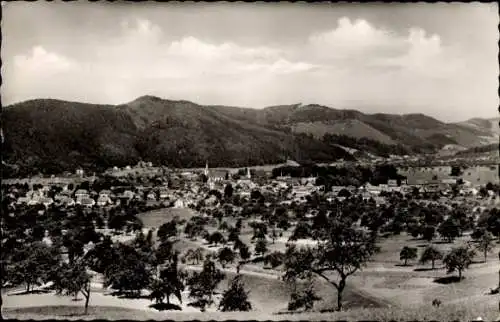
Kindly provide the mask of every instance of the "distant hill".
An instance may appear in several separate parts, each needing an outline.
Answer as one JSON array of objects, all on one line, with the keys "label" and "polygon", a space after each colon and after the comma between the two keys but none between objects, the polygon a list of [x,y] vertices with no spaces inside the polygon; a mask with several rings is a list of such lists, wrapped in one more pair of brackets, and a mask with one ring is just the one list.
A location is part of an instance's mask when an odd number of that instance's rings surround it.
[{"label": "distant hill", "polygon": [[202,167],[207,160],[211,166],[237,166],[283,163],[289,158],[299,161],[331,162],[340,159],[352,160],[364,154],[352,151],[368,152],[372,155],[405,154],[436,151],[447,145],[470,147],[481,145],[493,139],[491,130],[484,128],[482,123],[474,125],[460,124],[447,124],[421,114],[400,115],[378,114],[369,115],[353,110],[341,110],[315,104],[306,105],[298,104],[268,107],[260,110],[225,106],[205,106],[186,101],[174,101],[151,96],[143,96],[131,102],[119,105],[106,105],[88,104],[49,99],[40,99],[23,102],[4,107],[2,115],[2,125],[5,141],[3,147],[3,159],[7,174],[16,175],[35,173],[41,170],[51,174],[80,167],[99,170],[115,165],[134,164],[141,159],[176,167]]}]

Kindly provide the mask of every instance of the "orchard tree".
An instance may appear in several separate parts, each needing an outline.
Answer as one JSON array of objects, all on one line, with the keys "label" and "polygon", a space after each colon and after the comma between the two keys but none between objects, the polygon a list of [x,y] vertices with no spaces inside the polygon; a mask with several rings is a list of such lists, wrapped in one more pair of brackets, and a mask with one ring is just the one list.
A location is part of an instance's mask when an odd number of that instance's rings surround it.
[{"label": "orchard tree", "polygon": [[160,240],[166,240],[172,237],[173,237],[177,236],[177,221],[174,219],[170,221],[161,225],[157,231],[157,235]]},{"label": "orchard tree", "polygon": [[265,239],[263,238],[259,238],[256,243],[255,248],[255,253],[258,254],[264,255],[267,251],[267,243]]},{"label": "orchard tree", "polygon": [[270,264],[273,269],[277,267],[282,264],[283,264],[284,260],[284,254],[278,251],[275,251],[268,255],[264,258],[264,263],[265,265]]},{"label": "orchard tree", "polygon": [[231,263],[234,261],[235,257],[235,255],[233,251],[228,247],[221,248],[217,255],[217,258],[221,264],[224,269],[226,265],[226,264]]},{"label": "orchard tree", "polygon": [[150,283],[152,276],[152,269],[149,264],[150,260],[138,252],[131,246],[123,244],[118,244],[117,250],[117,260],[104,272],[104,283],[105,287],[111,286],[112,288],[122,292],[130,292],[135,295],[139,295],[142,289],[147,288]]},{"label": "orchard tree", "polygon": [[463,270],[467,269],[472,262],[472,260],[475,254],[473,250],[472,250],[467,247],[457,247],[459,248],[454,248],[444,257],[443,261],[449,273],[451,273],[456,270],[459,275],[459,280],[463,279],[462,278],[462,274]]},{"label": "orchard tree", "polygon": [[479,240],[477,246],[476,246],[479,251],[483,253],[484,257],[484,262],[488,261],[487,260],[487,255],[493,248],[494,237],[493,236],[490,232],[486,232]]},{"label": "orchard tree", "polygon": [[225,187],[224,192],[224,198],[227,199],[228,199],[232,198],[234,189],[233,188],[231,184],[232,183],[228,183]]},{"label": "orchard tree", "polygon": [[429,242],[435,237],[435,233],[436,231],[435,227],[434,227],[430,225],[426,225],[422,230],[422,236],[424,239],[425,240]]},{"label": "orchard tree", "polygon": [[214,233],[210,235],[208,240],[210,244],[214,243],[216,246],[220,243],[224,243],[225,240],[223,235],[219,231],[215,231]]},{"label": "orchard tree", "polygon": [[84,314],[87,314],[91,291],[91,275],[87,272],[87,268],[84,261],[81,258],[71,263],[62,263],[59,267],[53,278],[54,286],[57,294],[64,294],[76,297],[80,292],[85,298],[85,305]]},{"label": "orchard tree", "polygon": [[425,264],[431,260],[432,266],[433,271],[435,267],[435,262],[436,260],[440,260],[443,258],[443,254],[436,248],[433,246],[428,246],[424,251],[421,256],[420,261],[421,264]]},{"label": "orchard tree", "polygon": [[25,284],[27,293],[31,291],[33,286],[38,286],[50,280],[52,275],[56,270],[58,263],[62,260],[59,251],[54,247],[48,246],[42,242],[34,242],[32,243],[28,243],[17,249],[13,252],[11,260],[12,264],[6,269],[8,278],[14,285]]},{"label": "orchard tree", "polygon": [[150,285],[150,298],[158,303],[162,303],[165,298],[168,304],[170,304],[170,299],[171,295],[175,295],[182,305],[182,291],[184,290],[184,286],[180,272],[178,271],[177,262],[176,260],[171,263],[166,268],[161,271],[158,278],[153,278]]},{"label": "orchard tree", "polygon": [[242,243],[239,248],[239,252],[240,258],[244,261],[248,260],[251,256],[251,253],[248,246],[246,244]]},{"label": "orchard tree", "polygon": [[451,243],[456,238],[460,236],[460,228],[456,221],[451,218],[449,218],[441,224],[438,229],[439,234],[449,242]]},{"label": "orchard tree", "polygon": [[244,284],[241,279],[241,275],[238,274],[232,281],[230,287],[224,292],[220,303],[219,304],[219,310],[223,312],[234,311],[249,311],[253,308],[248,298],[248,292],[245,291]]},{"label": "orchard tree", "polygon": [[192,276],[188,279],[187,284],[190,288],[190,292],[189,297],[196,299],[201,308],[203,312],[205,309],[206,305],[211,305],[213,302],[213,294],[219,283],[223,280],[225,275],[221,271],[217,269],[214,262],[208,257],[203,264],[203,268],[201,272],[193,272]]},{"label": "orchard tree", "polygon": [[374,236],[356,228],[349,224],[336,218],[331,218],[329,224],[322,228],[323,234],[315,234],[317,236],[318,245],[313,248],[305,248],[297,249],[293,244],[288,246],[285,256],[285,273],[284,278],[288,281],[310,276],[312,274],[316,274],[324,279],[337,290],[337,310],[342,310],[342,297],[346,284],[347,278],[362,268],[365,264],[379,249],[376,245]]},{"label": "orchard tree", "polygon": [[291,295],[290,301],[288,304],[288,311],[295,311],[303,307],[305,311],[309,311],[313,309],[314,305],[314,302],[321,300],[321,297],[318,296],[315,291],[314,286],[312,279],[308,279],[305,286],[299,288],[294,281],[294,289]]},{"label": "orchard tree", "polygon": [[404,266],[407,266],[407,262],[408,260],[412,260],[417,258],[417,248],[405,246],[401,251],[400,254],[400,260],[404,260]]},{"label": "orchard tree", "polygon": [[194,249],[190,249],[187,251],[185,256],[186,260],[187,260],[193,263],[194,262],[197,266],[202,259],[203,261],[203,249],[199,247],[200,248]]}]

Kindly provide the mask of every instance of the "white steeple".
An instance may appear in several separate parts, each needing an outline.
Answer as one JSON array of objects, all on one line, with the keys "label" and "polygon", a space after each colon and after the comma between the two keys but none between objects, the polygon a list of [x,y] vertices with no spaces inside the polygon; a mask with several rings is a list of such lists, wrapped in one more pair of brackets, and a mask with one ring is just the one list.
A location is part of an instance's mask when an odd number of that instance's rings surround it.
[{"label": "white steeple", "polygon": [[247,168],[247,178],[250,179],[251,179],[251,175],[250,168]]},{"label": "white steeple", "polygon": [[209,170],[208,166],[208,162],[207,160],[206,165],[204,172],[205,176],[207,176],[208,178]]}]

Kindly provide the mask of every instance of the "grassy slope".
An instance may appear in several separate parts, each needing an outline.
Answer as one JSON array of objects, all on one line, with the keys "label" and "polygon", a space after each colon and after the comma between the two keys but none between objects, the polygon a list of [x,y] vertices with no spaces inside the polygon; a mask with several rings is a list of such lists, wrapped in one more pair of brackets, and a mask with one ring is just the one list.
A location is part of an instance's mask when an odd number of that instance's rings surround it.
[{"label": "grassy slope", "polygon": [[203,321],[216,320],[272,320],[276,321],[317,320],[346,320],[353,321],[358,320],[387,321],[391,320],[402,321],[451,321],[455,320],[464,321],[470,321],[480,316],[485,321],[495,321],[500,319],[497,306],[489,303],[482,303],[469,306],[459,305],[444,305],[439,308],[435,308],[430,305],[424,309],[420,308],[406,309],[357,309],[344,312],[287,314],[280,315],[255,312],[214,312],[198,313],[166,312],[158,313],[120,308],[102,307],[89,307],[89,315],[81,316],[81,307],[51,307],[12,309],[6,309],[2,312],[5,318],[14,319],[31,319],[35,320],[46,319],[68,319],[72,320],[81,319],[94,319],[121,320],[125,319],[138,320],[155,320],[170,319],[178,321],[197,320]]}]

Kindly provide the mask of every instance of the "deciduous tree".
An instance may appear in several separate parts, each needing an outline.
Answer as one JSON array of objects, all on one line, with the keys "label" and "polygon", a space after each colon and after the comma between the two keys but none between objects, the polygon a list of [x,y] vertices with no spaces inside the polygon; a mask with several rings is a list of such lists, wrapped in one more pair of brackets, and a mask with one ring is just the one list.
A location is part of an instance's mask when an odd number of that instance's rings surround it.
[{"label": "deciduous tree", "polygon": [[483,253],[485,263],[487,260],[487,254],[493,249],[493,245],[494,239],[491,233],[490,232],[486,232],[479,240],[477,246],[476,246],[479,251]]},{"label": "deciduous tree", "polygon": [[335,218],[332,218],[327,226],[323,228],[323,234],[317,234],[318,245],[313,248],[304,248],[298,249],[293,245],[289,245],[285,257],[285,280],[292,280],[298,278],[303,278],[315,274],[325,279],[328,283],[336,288],[337,292],[337,309],[342,310],[342,297],[346,284],[347,278],[362,268],[372,255],[374,255],[378,249],[373,236],[369,234]]},{"label": "deciduous tree", "polygon": [[59,266],[57,271],[54,275],[53,280],[55,289],[57,294],[66,294],[76,297],[80,292],[85,298],[85,305],[84,314],[87,314],[91,291],[91,276],[87,271],[86,262],[81,259],[80,259],[68,264],[64,263]]},{"label": "deciduous tree", "polygon": [[442,253],[436,248],[433,246],[428,246],[424,251],[421,256],[420,261],[420,263],[424,264],[428,262],[429,261],[431,261],[433,270],[435,267],[435,261],[438,260],[442,259],[443,257]]},{"label": "deciduous tree", "polygon": [[462,278],[462,274],[463,270],[467,269],[472,262],[472,260],[475,254],[474,251],[466,247],[459,247],[457,248],[453,248],[445,257],[443,261],[449,273],[451,273],[456,270],[459,275],[459,280],[463,279]]},{"label": "deciduous tree", "polygon": [[401,251],[400,254],[400,260],[404,260],[404,266],[407,266],[407,262],[408,260],[412,260],[417,258],[417,248],[405,246]]},{"label": "deciduous tree", "polygon": [[246,292],[244,288],[244,284],[241,279],[241,275],[238,274],[232,281],[230,287],[224,292],[220,303],[219,304],[219,310],[223,312],[232,311],[249,311],[253,308],[248,298],[248,292]]}]

